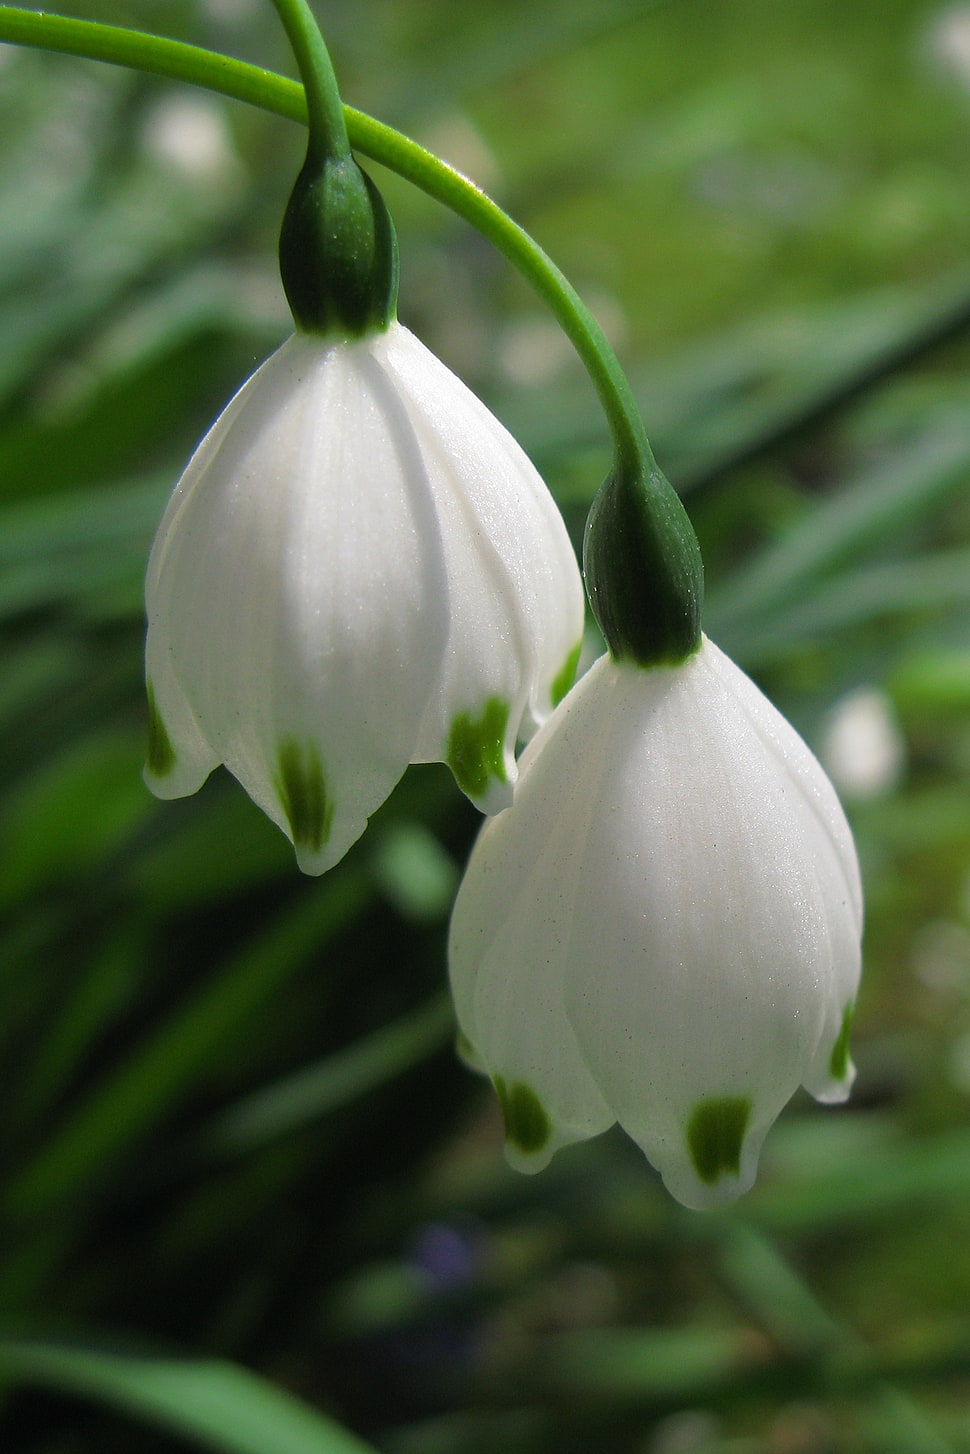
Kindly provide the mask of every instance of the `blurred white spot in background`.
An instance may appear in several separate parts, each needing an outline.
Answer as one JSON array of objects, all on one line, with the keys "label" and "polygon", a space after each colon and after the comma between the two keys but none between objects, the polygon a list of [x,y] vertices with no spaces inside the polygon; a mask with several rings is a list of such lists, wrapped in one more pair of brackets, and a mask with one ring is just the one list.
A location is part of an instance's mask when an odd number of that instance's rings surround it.
[{"label": "blurred white spot in background", "polygon": [[503,370],[510,381],[521,386],[535,386],[551,381],[561,374],[573,356],[572,346],[560,327],[555,321],[542,315],[522,315],[509,322],[502,331],[500,346],[500,359]]},{"label": "blurred white spot in background", "polygon": [[970,5],[954,5],[944,9],[932,23],[929,34],[929,44],[932,55],[936,62],[965,84],[970,84]]},{"label": "blurred white spot in background", "polygon": [[463,112],[454,111],[436,119],[422,134],[421,141],[423,145],[486,192],[497,191],[501,180],[501,171],[495,154],[477,127]]},{"label": "blurred white spot in background", "polygon": [[710,1412],[700,1409],[689,1409],[670,1414],[659,1422],[645,1446],[646,1454],[707,1454],[717,1447],[722,1447],[720,1439],[721,1428],[718,1419]]},{"label": "blurred white spot in background", "polygon": [[208,19],[218,23],[241,27],[249,22],[257,14],[263,0],[202,0],[201,8]]},{"label": "blurred white spot in background", "polygon": [[820,742],[820,757],[837,788],[844,797],[859,799],[871,798],[891,789],[900,781],[905,765],[905,744],[891,703],[885,692],[875,687],[860,687],[843,696],[834,706],[828,716]]},{"label": "blurred white spot in background", "polygon": [[[512,319],[503,330],[500,342],[500,361],[505,374],[512,383],[526,387],[533,387],[552,382],[563,374],[570,365],[576,365],[576,356],[573,346],[557,322],[546,314],[528,314]],[[618,300],[610,293],[594,288],[580,289],[586,304],[614,349],[621,349],[628,333],[626,314]]]},{"label": "blurred white spot in background", "polygon": [[147,114],[142,135],[143,148],[151,158],[191,183],[209,188],[216,186],[225,190],[237,186],[242,180],[243,168],[232,139],[223,109],[218,102],[203,96],[173,94],[161,98]]}]

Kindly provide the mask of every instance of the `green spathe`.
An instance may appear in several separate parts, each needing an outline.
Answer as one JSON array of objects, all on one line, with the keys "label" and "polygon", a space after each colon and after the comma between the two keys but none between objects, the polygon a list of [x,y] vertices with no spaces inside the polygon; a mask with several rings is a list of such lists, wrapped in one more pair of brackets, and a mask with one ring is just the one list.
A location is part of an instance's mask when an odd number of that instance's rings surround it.
[{"label": "green spathe", "polygon": [[535,1155],[545,1147],[552,1133],[551,1122],[535,1091],[523,1081],[517,1081],[508,1086],[502,1077],[495,1076],[493,1082],[502,1110],[506,1141],[516,1149],[526,1155]]},{"label": "green spathe", "polygon": [[640,459],[634,466],[617,465],[607,478],[593,502],[586,526],[583,560],[587,591],[591,606],[613,659],[646,667],[680,664],[700,648],[703,595],[703,566],[696,536],[678,496],[653,460]]},{"label": "green spathe", "polygon": [[323,768],[318,750],[313,742],[300,743],[294,738],[284,739],[279,746],[276,785],[282,807],[289,824],[293,843],[297,847],[320,852],[328,840],[333,813],[333,804],[328,795]]},{"label": "green spathe", "polygon": [[452,720],[446,760],[460,788],[470,797],[479,798],[485,794],[491,778],[506,783],[507,779],[504,757],[504,741],[509,715],[509,704],[497,697],[491,697],[486,702],[477,720],[469,713],[460,713]]},{"label": "green spathe", "polygon": [[397,314],[398,258],[394,227],[380,192],[351,156],[320,159],[311,150],[292,191],[282,225],[279,246],[280,269],[283,285],[296,326],[303,333],[349,340],[385,330]]},{"label": "green spathe", "polygon": [[152,682],[148,681],[146,687],[148,709],[147,766],[149,772],[159,778],[167,776],[172,770],[175,764],[175,751],[157,706]]},{"label": "green spathe", "polygon": [[695,1108],[688,1123],[686,1136],[691,1158],[700,1181],[709,1186],[716,1184],[724,1175],[739,1176],[741,1152],[751,1110],[751,1100],[746,1097],[724,1097],[701,1102]]}]

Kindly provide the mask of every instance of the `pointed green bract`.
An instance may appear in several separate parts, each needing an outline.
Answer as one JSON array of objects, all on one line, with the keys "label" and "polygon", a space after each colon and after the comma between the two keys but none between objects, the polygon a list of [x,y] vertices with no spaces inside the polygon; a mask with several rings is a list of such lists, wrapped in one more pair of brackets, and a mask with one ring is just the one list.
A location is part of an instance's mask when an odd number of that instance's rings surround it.
[{"label": "pointed green bract", "polygon": [[549,1140],[552,1132],[552,1126],[549,1118],[534,1090],[521,1080],[508,1085],[501,1076],[494,1076],[493,1082],[501,1107],[504,1121],[506,1141],[524,1154],[535,1154],[542,1150]]},{"label": "pointed green bract", "polygon": [[496,696],[486,702],[479,719],[475,719],[468,713],[460,713],[453,720],[449,736],[446,760],[460,788],[471,798],[484,796],[491,777],[506,783],[507,777],[504,760],[504,741],[509,715],[509,705]]},{"label": "pointed green bract", "polygon": [[551,688],[551,700],[553,706],[557,706],[574,684],[576,673],[583,642],[579,641],[567,657],[561,670],[552,683]]},{"label": "pointed green bract", "polygon": [[726,1097],[701,1102],[695,1107],[687,1127],[686,1140],[698,1178],[707,1185],[713,1185],[725,1174],[738,1176],[740,1168],[740,1157],[751,1109],[750,1099],[743,1097]]},{"label": "pointed green bract", "polygon": [[851,1000],[845,1009],[839,1033],[834,1043],[831,1054],[829,1066],[832,1077],[838,1081],[845,1079],[849,1068],[849,1045],[855,1009],[855,1002]]},{"label": "pointed green bract", "polygon": [[145,683],[148,708],[147,770],[155,777],[163,777],[172,771],[175,764],[175,751],[158,709],[151,681]]},{"label": "pointed green bract", "polygon": [[294,846],[319,852],[328,841],[334,805],[328,798],[324,773],[318,750],[313,742],[299,743],[294,737],[282,741],[278,750],[278,772],[274,782],[289,825]]}]

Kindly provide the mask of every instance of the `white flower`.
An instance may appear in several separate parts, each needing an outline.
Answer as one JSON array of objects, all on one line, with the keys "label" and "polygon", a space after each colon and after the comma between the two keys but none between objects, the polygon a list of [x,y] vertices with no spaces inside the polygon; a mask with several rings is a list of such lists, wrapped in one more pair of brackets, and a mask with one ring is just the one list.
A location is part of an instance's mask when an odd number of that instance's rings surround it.
[{"label": "white flower", "polygon": [[195,792],[215,765],[224,762],[263,810],[291,837],[303,870],[319,874],[341,859],[410,762],[446,760],[466,793],[487,812],[510,800],[517,734],[543,721],[571,681],[583,622],[583,590],[573,551],[555,504],[526,455],[482,403],[405,328],[394,322],[387,331],[346,343],[295,334],[262,366],[231,401],[198,448],[171,498],[153,547],[147,577],[147,676],[152,714],[147,782],[163,798]]},{"label": "white flower", "polygon": [[647,669],[602,657],[566,698],[523,753],[513,807],[484,825],[457,898],[451,929],[450,964],[457,1015],[472,1060],[492,1076],[505,1112],[507,1156],[521,1170],[539,1170],[563,1144],[599,1133],[618,1120],[660,1171],[671,1194],[692,1208],[731,1199],[752,1185],[765,1132],[801,1082],[820,1101],[843,1100],[854,1076],[847,1039],[859,976],[862,896],[852,836],[829,780],[802,740],[740,669],[707,639],[683,665]]}]

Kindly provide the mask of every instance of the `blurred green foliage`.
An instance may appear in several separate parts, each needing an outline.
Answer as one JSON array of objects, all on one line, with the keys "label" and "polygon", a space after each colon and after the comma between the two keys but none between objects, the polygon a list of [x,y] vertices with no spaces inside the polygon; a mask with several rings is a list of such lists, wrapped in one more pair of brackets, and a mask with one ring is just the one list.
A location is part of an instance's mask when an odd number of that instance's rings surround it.
[{"label": "blurred green foliage", "polygon": [[[221,772],[194,799],[159,805],[142,788],[141,581],[152,530],[184,459],[231,392],[288,330],[273,254],[280,213],[302,153],[292,124],[93,63],[0,50],[0,1024],[4,1091],[0,1108],[0,1443],[13,1454],[104,1454],[202,1447],[294,1454],[492,1454],[932,1454],[970,1450],[970,911],[970,6],[910,0],[470,0],[363,0],[347,6],[318,2],[347,99],[422,139],[483,183],[544,244],[588,298],[630,368],[659,458],[686,496],[709,562],[709,631],[759,679],[840,774],[862,853],[868,900],[867,970],[856,1029],[857,1094],[838,1112],[797,1099],[769,1139],[758,1187],[732,1212],[701,1217],[676,1207],[619,1133],[567,1151],[535,1181],[505,1170],[494,1098],[454,1057],[443,977],[447,909],[477,822],[442,768],[414,769],[345,862],[319,882],[300,879],[286,843]],[[485,244],[396,178],[382,177],[402,238],[401,316],[489,401],[536,457],[578,534],[607,460],[607,435],[588,384],[551,321]],[[253,0],[92,0],[70,14],[149,28],[293,73],[271,6]]]}]

